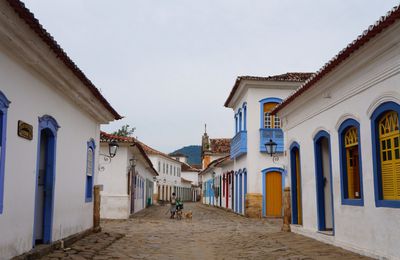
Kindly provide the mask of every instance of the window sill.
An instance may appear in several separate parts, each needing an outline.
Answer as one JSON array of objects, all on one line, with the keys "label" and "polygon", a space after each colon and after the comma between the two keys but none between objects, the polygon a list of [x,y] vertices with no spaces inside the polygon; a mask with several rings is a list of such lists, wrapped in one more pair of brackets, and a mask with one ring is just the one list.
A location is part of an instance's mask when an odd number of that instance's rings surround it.
[{"label": "window sill", "polygon": [[400,200],[376,200],[375,203],[376,207],[380,207],[395,208],[400,208]]},{"label": "window sill", "polygon": [[342,205],[357,206],[364,206],[364,202],[363,199],[342,199]]}]

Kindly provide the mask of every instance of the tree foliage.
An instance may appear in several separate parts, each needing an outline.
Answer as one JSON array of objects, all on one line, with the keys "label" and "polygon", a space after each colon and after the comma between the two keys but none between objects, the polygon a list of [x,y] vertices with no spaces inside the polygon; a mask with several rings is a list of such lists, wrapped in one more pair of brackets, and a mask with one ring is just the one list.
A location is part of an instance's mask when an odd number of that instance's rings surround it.
[{"label": "tree foliage", "polygon": [[131,137],[134,132],[136,128],[134,127],[131,128],[127,123],[126,125],[124,125],[119,129],[116,131],[112,133],[114,135],[126,137]]}]

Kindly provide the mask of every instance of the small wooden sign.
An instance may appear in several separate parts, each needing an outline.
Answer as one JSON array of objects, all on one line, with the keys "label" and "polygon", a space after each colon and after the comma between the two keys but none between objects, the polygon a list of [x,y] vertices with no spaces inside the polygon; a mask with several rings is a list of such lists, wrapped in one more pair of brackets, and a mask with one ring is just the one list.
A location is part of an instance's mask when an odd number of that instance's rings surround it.
[{"label": "small wooden sign", "polygon": [[18,136],[19,136],[28,140],[32,140],[33,138],[33,126],[20,120],[18,122]]}]

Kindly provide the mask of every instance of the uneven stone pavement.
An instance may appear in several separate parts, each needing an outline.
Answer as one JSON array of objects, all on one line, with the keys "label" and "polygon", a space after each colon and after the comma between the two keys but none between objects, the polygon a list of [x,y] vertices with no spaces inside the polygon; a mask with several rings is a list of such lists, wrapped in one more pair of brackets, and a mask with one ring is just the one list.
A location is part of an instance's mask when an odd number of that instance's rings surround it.
[{"label": "uneven stone pavement", "polygon": [[185,211],[189,210],[193,211],[193,220],[184,219],[180,221],[169,219],[167,214],[168,206],[155,206],[138,213],[132,218],[128,220],[102,221],[102,233],[93,234],[73,244],[69,250],[59,250],[41,259],[337,259],[369,259],[353,253],[296,234],[280,232],[281,221],[277,219],[249,219],[215,208],[193,203],[185,203]]}]

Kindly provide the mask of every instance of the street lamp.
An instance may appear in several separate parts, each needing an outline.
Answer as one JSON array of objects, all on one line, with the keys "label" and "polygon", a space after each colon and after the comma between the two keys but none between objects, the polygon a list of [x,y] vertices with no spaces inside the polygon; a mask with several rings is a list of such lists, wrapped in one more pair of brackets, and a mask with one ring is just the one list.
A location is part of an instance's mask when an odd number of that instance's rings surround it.
[{"label": "street lamp", "polygon": [[276,154],[277,144],[278,143],[273,142],[271,138],[269,141],[270,142],[265,143],[266,151],[268,155],[269,153],[271,157]]},{"label": "street lamp", "polygon": [[131,158],[129,161],[130,167],[133,168],[136,166],[137,160],[136,158]]},{"label": "street lamp", "polygon": [[109,144],[109,156],[110,158],[114,158],[116,154],[119,147],[118,143],[115,141],[111,141]]},{"label": "street lamp", "polygon": [[[117,151],[119,147],[118,143],[116,141],[112,141],[108,143],[109,149],[109,155],[100,153],[99,155],[102,156],[103,160],[103,162],[108,164],[112,161],[110,160],[115,157],[117,153]],[[98,169],[99,167],[99,171],[104,171],[105,169],[104,165],[102,165],[99,161]]]}]

